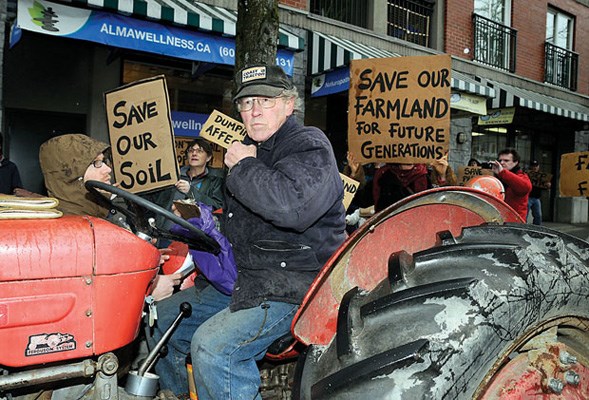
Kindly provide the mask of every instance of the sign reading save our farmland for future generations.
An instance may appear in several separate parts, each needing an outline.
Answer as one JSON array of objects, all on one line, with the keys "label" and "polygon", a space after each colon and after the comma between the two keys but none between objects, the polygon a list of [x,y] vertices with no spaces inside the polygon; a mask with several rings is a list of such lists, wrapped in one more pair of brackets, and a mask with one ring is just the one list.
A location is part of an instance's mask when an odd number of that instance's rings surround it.
[{"label": "sign reading save our farmland for future generations", "polygon": [[583,152],[569,153],[561,155],[560,171],[559,188],[560,196],[567,197],[589,197],[589,151]]},{"label": "sign reading save our farmland for future generations", "polygon": [[444,156],[449,148],[450,132],[451,59],[449,55],[437,55],[433,56],[399,57],[380,59],[351,60],[350,73],[348,137],[349,150],[358,156],[361,162],[426,163]]},{"label": "sign reading save our farmland for future generations", "polygon": [[145,192],[173,185],[179,180],[179,171],[176,159],[172,120],[170,114],[168,94],[165,77],[162,75],[134,82],[104,93],[109,135],[113,159],[113,171],[115,179],[121,188],[133,193]]}]

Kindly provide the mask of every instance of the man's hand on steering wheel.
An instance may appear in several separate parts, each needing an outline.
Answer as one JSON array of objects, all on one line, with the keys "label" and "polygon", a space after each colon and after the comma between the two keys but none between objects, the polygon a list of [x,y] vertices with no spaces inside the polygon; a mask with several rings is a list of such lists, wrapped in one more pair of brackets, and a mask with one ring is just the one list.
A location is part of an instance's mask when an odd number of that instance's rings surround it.
[{"label": "man's hand on steering wheel", "polygon": [[[151,236],[155,233],[159,237],[168,238],[174,240],[181,241],[189,245],[191,248],[216,254],[220,253],[220,247],[218,243],[208,235],[185,220],[171,212],[141,197],[114,186],[98,181],[89,180],[85,182],[86,188],[96,196],[100,196],[109,202],[111,207],[123,213],[127,218],[131,219],[130,224],[133,228],[135,234]],[[172,234],[169,230],[157,227],[154,222],[147,221],[145,211],[161,216],[189,231],[191,237],[184,237]],[[103,191],[120,197],[130,203],[135,210],[135,213],[114,203],[110,197],[105,198],[99,191]]]}]

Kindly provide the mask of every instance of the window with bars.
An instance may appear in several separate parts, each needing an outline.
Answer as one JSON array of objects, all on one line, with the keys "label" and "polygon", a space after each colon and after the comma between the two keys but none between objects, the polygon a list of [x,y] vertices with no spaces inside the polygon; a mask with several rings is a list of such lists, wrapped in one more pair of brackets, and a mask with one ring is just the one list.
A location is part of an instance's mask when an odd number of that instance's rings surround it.
[{"label": "window with bars", "polygon": [[368,26],[368,8],[365,0],[310,0],[310,12],[315,14],[365,28]]},{"label": "window with bars", "polygon": [[388,16],[387,31],[388,35],[410,42],[428,47],[429,43],[431,20],[435,3],[424,0],[388,0]]},{"label": "window with bars", "polygon": [[516,47],[517,31],[514,29],[479,15],[473,13],[474,57],[475,61],[512,72],[515,72],[516,54]]},{"label": "window with bars", "polygon": [[574,91],[577,89],[578,59],[578,54],[572,51],[573,44],[574,22],[574,18],[571,16],[549,7],[547,15],[546,32],[545,55],[545,82],[566,88]]}]

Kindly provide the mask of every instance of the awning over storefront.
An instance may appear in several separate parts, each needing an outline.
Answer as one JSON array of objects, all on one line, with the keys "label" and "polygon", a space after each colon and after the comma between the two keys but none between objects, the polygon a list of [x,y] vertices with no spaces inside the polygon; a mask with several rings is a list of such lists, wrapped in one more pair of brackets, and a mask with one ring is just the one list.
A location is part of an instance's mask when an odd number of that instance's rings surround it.
[{"label": "awning over storefront", "polygon": [[400,55],[395,53],[351,41],[333,36],[317,32],[309,32],[308,40],[311,65],[310,71],[311,75],[316,75],[322,73],[344,66],[349,66],[349,62],[355,59],[376,58],[399,57]]},{"label": "awning over storefront", "polygon": [[[310,61],[310,74],[314,76],[314,84],[325,85],[334,82],[329,90],[312,89],[312,96],[319,96],[349,90],[349,78],[344,82],[344,75],[348,74],[348,68],[350,61],[355,59],[401,57],[400,54],[358,43],[331,35],[315,32],[308,32],[307,41],[309,45]],[[451,85],[452,89],[486,97],[494,97],[495,93],[493,89],[470,78],[463,74],[452,71]],[[341,67],[346,67],[343,73]]]},{"label": "awning over storefront", "polygon": [[[125,15],[136,16],[158,21],[160,20],[205,31],[213,32],[232,37],[236,35],[237,12],[219,7],[188,0],[62,0],[75,5],[90,8],[96,8],[119,12]],[[279,31],[279,46],[296,51],[304,50],[304,39],[281,27]]]},{"label": "awning over storefront", "polygon": [[491,98],[495,97],[496,93],[494,89],[488,86],[482,84],[478,82],[473,78],[468,77],[468,76],[453,70],[451,74],[452,80],[451,85],[452,89],[486,97]]},{"label": "awning over storefront", "polygon": [[[24,30],[49,35],[94,42],[114,47],[140,51],[204,63],[231,65],[235,65],[235,37],[208,33],[126,16],[101,10],[74,7],[43,0],[18,0],[17,28]],[[291,49],[277,48],[276,64],[282,67],[288,75],[292,75],[294,64],[294,54]],[[14,44],[14,38],[19,36],[12,34],[11,39],[11,48]]]},{"label": "awning over storefront", "polygon": [[481,82],[496,90],[496,96],[492,99],[488,100],[488,107],[493,109],[519,106],[569,118],[584,121],[589,121],[589,107],[532,91],[512,86],[504,83],[500,83],[489,80],[485,80],[481,79]]}]

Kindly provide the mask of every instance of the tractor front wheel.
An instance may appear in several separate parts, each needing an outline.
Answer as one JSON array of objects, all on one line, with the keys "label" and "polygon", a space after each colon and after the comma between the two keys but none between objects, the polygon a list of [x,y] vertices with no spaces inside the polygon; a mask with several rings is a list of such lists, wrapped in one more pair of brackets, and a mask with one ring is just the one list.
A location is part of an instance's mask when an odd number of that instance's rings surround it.
[{"label": "tractor front wheel", "polygon": [[437,246],[411,255],[403,252],[392,254],[389,260],[389,277],[368,293],[357,288],[347,292],[340,305],[335,339],[327,346],[311,345],[299,365],[293,398],[312,399],[356,399],[362,397],[396,399],[496,399],[523,398],[527,395],[560,394],[569,398],[589,398],[589,243],[545,228],[521,224],[466,227],[458,238],[447,232],[440,232]]}]

